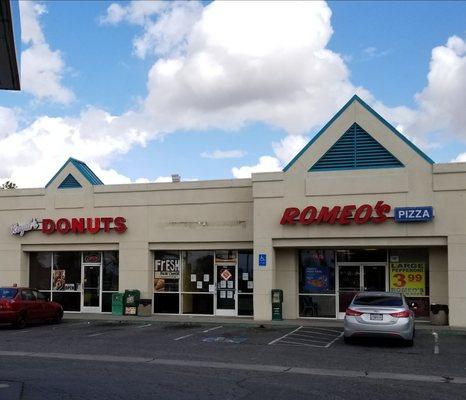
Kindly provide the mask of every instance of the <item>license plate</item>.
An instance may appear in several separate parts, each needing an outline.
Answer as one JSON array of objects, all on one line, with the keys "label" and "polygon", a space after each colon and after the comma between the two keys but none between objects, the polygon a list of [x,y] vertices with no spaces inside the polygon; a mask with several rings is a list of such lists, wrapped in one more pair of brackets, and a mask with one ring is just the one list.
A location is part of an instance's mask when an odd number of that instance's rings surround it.
[{"label": "license plate", "polygon": [[381,321],[383,320],[383,314],[370,314],[370,320]]}]

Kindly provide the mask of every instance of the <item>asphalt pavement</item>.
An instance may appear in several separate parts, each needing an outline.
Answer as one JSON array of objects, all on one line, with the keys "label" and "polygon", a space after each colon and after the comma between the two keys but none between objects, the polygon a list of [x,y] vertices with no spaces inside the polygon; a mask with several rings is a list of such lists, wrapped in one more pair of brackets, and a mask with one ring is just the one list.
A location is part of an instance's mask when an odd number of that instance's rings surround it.
[{"label": "asphalt pavement", "polygon": [[439,353],[435,355],[432,329],[418,330],[413,347],[405,347],[401,342],[381,340],[363,340],[350,345],[344,344],[339,326],[265,325],[246,323],[229,323],[167,322],[136,320],[65,320],[61,324],[29,326],[22,331],[0,326],[0,400],[33,399],[247,399],[359,399],[366,397],[373,399],[466,399],[466,332],[447,330],[439,330]]}]

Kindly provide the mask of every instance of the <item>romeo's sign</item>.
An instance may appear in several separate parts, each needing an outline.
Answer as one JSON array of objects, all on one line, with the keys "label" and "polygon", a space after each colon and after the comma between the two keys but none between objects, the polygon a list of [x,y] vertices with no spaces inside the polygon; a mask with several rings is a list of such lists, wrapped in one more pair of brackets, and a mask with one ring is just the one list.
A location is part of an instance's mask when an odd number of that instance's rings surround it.
[{"label": "romeo's sign", "polygon": [[319,209],[312,205],[308,206],[301,210],[295,207],[286,208],[282,216],[280,223],[282,225],[294,225],[297,223],[304,225],[317,224],[334,224],[347,225],[352,223],[359,224],[373,223],[377,224],[385,222],[390,217],[387,215],[391,210],[391,206],[379,200],[373,207],[371,204],[364,204],[357,206],[353,204],[349,205],[328,207],[324,206]]},{"label": "romeo's sign", "polygon": [[56,220],[45,218],[40,221],[33,217],[30,222],[21,224],[19,223],[13,224],[10,228],[10,235],[15,235],[24,236],[25,232],[35,230],[39,230],[43,233],[48,235],[57,232],[61,234],[66,234],[71,233],[82,234],[87,233],[92,234],[96,234],[100,232],[105,232],[107,233],[113,231],[120,234],[127,230],[126,219],[120,216],[116,217],[99,217],[77,218],[60,218]]}]

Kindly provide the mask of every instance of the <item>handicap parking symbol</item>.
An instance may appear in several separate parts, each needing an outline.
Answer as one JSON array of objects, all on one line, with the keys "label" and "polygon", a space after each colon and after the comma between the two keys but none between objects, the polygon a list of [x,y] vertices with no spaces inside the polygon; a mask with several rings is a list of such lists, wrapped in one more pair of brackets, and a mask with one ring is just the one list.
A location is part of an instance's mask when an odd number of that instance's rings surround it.
[{"label": "handicap parking symbol", "polygon": [[266,255],[267,254],[261,253],[260,252],[258,260],[259,262],[259,267],[266,267],[267,264]]}]

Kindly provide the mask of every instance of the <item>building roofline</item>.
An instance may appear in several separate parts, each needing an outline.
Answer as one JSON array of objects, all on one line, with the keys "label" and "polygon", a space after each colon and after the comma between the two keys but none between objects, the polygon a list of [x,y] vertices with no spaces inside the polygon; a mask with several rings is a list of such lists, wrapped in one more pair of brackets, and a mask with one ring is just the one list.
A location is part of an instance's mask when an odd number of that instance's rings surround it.
[{"label": "building roofline", "polygon": [[74,158],[70,157],[62,166],[58,171],[46,185],[46,189],[56,178],[70,162],[73,165],[91,185],[102,185],[104,184],[87,165],[87,164],[82,161],[78,160]]},{"label": "building roofline", "polygon": [[407,144],[418,154],[423,158],[430,164],[434,164],[434,161],[413,143],[402,134],[386,120],[358,96],[354,95],[325,125],[301,150],[283,169],[283,173],[284,172],[288,171],[291,167],[302,155],[334,122],[353,102],[357,101],[368,111],[374,116],[391,131],[397,136],[401,139]]}]

